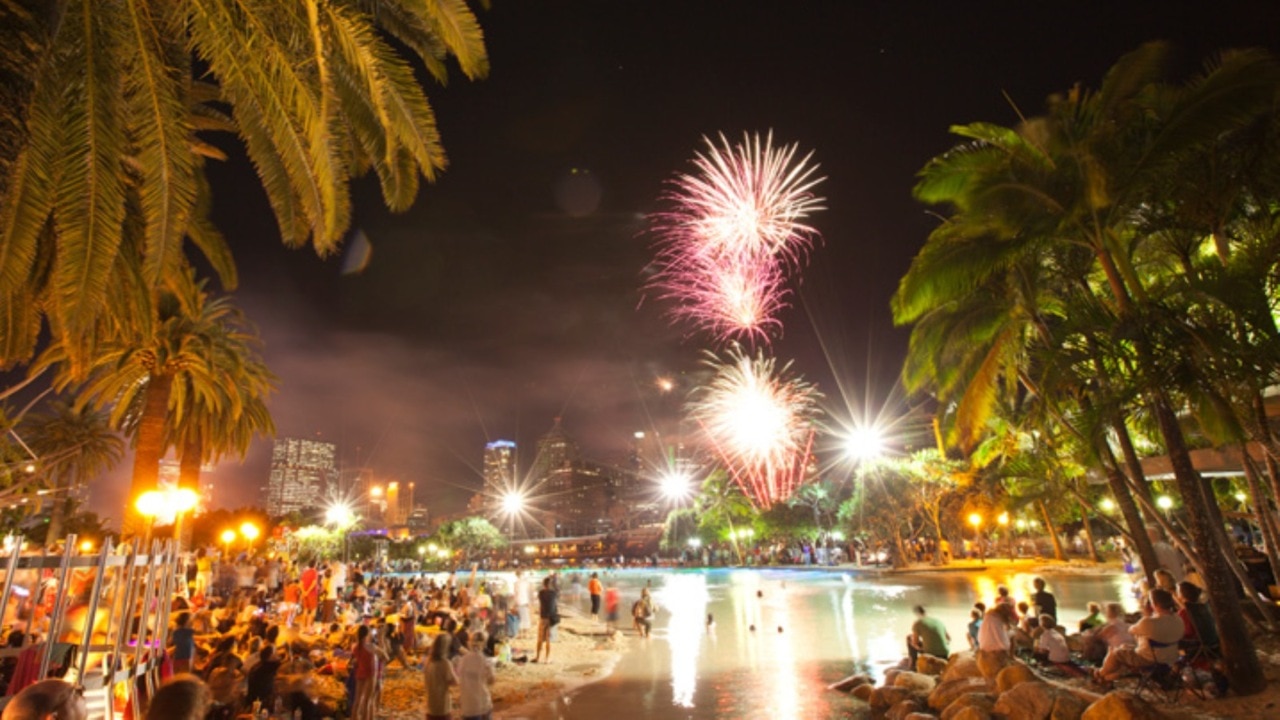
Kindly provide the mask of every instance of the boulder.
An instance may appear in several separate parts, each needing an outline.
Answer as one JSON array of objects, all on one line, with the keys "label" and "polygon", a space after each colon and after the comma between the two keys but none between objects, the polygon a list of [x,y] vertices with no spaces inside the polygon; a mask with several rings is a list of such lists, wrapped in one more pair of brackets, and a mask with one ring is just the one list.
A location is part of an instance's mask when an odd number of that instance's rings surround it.
[{"label": "boulder", "polygon": [[930,694],[928,698],[928,703],[931,708],[938,711],[943,710],[958,698],[969,693],[984,693],[989,689],[985,680],[980,678],[963,678],[940,683]]},{"label": "boulder", "polygon": [[976,706],[966,707],[953,717],[953,720],[992,720],[992,714]]},{"label": "boulder", "polygon": [[869,676],[865,674],[854,674],[834,683],[828,685],[828,689],[843,692],[850,692],[855,688],[861,685],[874,684],[874,680]]},{"label": "boulder", "polygon": [[1057,694],[1050,716],[1050,720],[1080,720],[1089,703],[1074,694],[1063,692]]},{"label": "boulder", "polygon": [[885,710],[911,697],[912,693],[910,689],[897,687],[882,687],[873,689],[868,700],[873,710]]},{"label": "boulder", "polygon": [[974,653],[970,651],[965,651],[953,654],[948,659],[946,668],[942,674],[942,681],[947,681],[966,678],[982,677],[982,673]]},{"label": "boulder", "polygon": [[1163,720],[1167,717],[1149,703],[1130,692],[1124,691],[1113,691],[1104,696],[1098,701],[1089,706],[1081,716],[1081,720]]},{"label": "boulder", "polygon": [[916,670],[918,673],[935,676],[941,675],[949,665],[948,661],[932,655],[922,653],[917,656]]},{"label": "boulder", "polygon": [[886,720],[904,720],[907,716],[920,713],[924,709],[924,705],[918,700],[913,698],[909,698],[892,706],[885,715]]},{"label": "boulder", "polygon": [[903,671],[896,674],[893,681],[894,687],[902,687],[909,688],[912,692],[917,694],[926,695],[932,691],[937,685],[937,680],[933,676],[913,672]]},{"label": "boulder", "polygon": [[979,650],[976,654],[977,664],[982,676],[989,680],[993,680],[1003,668],[1007,666],[1013,662],[1008,652],[992,652]]},{"label": "boulder", "polygon": [[1048,684],[1040,681],[1031,681],[1019,684],[999,696],[994,707],[994,713],[1009,720],[1046,720],[1050,717],[1056,699],[1056,693]]},{"label": "boulder", "polygon": [[1001,694],[1024,682],[1041,680],[1029,666],[1019,662],[1004,667],[996,676],[996,693]]},{"label": "boulder", "polygon": [[851,693],[854,697],[864,701],[869,701],[871,695],[875,688],[873,684],[865,684],[854,687]]},{"label": "boulder", "polygon": [[989,714],[994,708],[996,700],[994,696],[984,693],[970,693],[957,698],[941,712],[940,720],[953,720],[960,712],[969,707],[975,707]]}]

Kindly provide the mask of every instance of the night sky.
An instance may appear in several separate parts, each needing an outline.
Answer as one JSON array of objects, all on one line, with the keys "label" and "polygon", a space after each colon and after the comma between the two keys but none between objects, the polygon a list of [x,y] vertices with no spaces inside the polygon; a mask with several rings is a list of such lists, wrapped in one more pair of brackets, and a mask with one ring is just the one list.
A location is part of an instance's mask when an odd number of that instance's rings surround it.
[{"label": "night sky", "polygon": [[[1172,40],[1190,72],[1218,48],[1278,45],[1280,12],[1274,2],[1110,3],[603,1],[496,0],[479,14],[491,55],[491,77],[473,84],[458,74],[447,88],[429,87],[451,166],[435,185],[424,185],[414,209],[396,216],[385,211],[374,179],[355,183],[356,217],[344,254],[324,259],[282,246],[264,196],[242,157],[214,167],[215,219],[231,242],[243,274],[236,298],[262,332],[267,362],[282,380],[271,404],[280,435],[317,436],[336,442],[347,465],[368,465],[388,480],[416,481],[420,501],[436,512],[457,511],[478,485],[483,442],[501,437],[518,441],[526,469],[535,443],[558,416],[591,457],[620,458],[633,433],[677,412],[683,388],[662,397],[654,379],[695,370],[706,341],[667,325],[661,307],[641,291],[649,249],[644,217],[656,209],[666,180],[689,166],[705,135],[774,131],[775,140],[811,150],[827,180],[820,188],[829,209],[811,219],[825,239],[812,255],[773,351],[822,388],[834,413],[891,399],[907,333],[892,327],[887,301],[936,220],[909,196],[916,170],[953,143],[947,126],[974,121],[1017,122],[1008,98],[1029,115],[1042,110],[1044,97],[1079,82],[1095,88],[1109,65],[1147,39]],[[255,504],[269,468],[270,441],[257,441],[244,464],[226,460],[214,473],[218,506]],[[94,491],[106,510],[120,506],[130,462]]]}]

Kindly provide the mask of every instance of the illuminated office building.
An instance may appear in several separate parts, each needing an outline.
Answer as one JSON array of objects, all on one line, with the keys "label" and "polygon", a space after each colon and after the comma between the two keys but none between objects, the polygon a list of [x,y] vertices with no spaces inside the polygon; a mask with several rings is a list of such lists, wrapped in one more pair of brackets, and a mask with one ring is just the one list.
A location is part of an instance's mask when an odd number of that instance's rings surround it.
[{"label": "illuminated office building", "polygon": [[337,480],[336,455],[337,447],[332,443],[307,439],[283,437],[274,442],[271,472],[266,490],[266,505],[268,514],[276,516],[307,508],[316,508],[324,502],[324,498],[334,489],[331,485]]}]

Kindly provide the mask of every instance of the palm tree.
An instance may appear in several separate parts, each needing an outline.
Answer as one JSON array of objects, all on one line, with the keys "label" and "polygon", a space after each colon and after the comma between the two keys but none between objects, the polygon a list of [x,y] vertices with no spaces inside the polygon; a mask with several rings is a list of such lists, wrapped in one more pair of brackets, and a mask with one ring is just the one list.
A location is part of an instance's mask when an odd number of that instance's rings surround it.
[{"label": "palm tree", "polygon": [[60,402],[51,403],[48,413],[31,417],[25,424],[23,432],[39,459],[38,468],[48,481],[53,496],[46,537],[46,543],[55,542],[62,536],[64,522],[78,489],[115,465],[123,456],[124,442],[110,427],[104,414]]},{"label": "palm tree", "polygon": [[210,195],[203,171],[204,160],[224,157],[207,136],[234,130],[257,171],[286,245],[312,245],[321,255],[335,251],[350,221],[349,179],[373,170],[390,209],[405,210],[416,196],[419,175],[431,181],[447,164],[432,109],[407,56],[422,64],[438,82],[445,82],[450,57],[468,78],[482,78],[489,68],[481,30],[465,0],[50,0],[3,3],[0,70],[20,68],[23,81],[5,91],[17,105],[0,117],[0,189],[0,305],[9,309],[8,321],[0,326],[0,362],[7,367],[32,357],[43,317],[63,344],[78,375],[88,366],[92,346],[137,316],[155,318],[154,298],[183,265],[182,243],[189,239],[221,271],[231,270],[224,243],[207,219]]},{"label": "palm tree", "polygon": [[[1241,615],[1215,507],[1191,462],[1187,441],[1177,415],[1184,386],[1170,381],[1168,357],[1180,349],[1162,345],[1159,269],[1142,264],[1154,239],[1135,224],[1152,198],[1152,189],[1167,181],[1183,156],[1271,112],[1280,78],[1275,62],[1261,53],[1231,53],[1190,83],[1176,84],[1164,80],[1166,47],[1153,43],[1121,59],[1096,93],[1079,89],[1051,98],[1047,112],[1011,128],[976,123],[957,130],[973,141],[939,158],[926,172],[929,183],[916,189],[918,198],[948,205],[952,211],[946,232],[968,241],[959,254],[976,272],[968,278],[946,274],[948,297],[957,296],[957,287],[983,287],[991,276],[1028,257],[1061,257],[1073,249],[1088,251],[1089,264],[1059,299],[1067,318],[1078,312],[1094,320],[1093,327],[1081,326],[1072,336],[1059,335],[1049,348],[1075,355],[1094,367],[1110,398],[1126,394],[1155,420],[1182,496],[1197,557],[1205,575],[1233,686],[1248,694],[1266,686]],[[919,302],[926,308],[937,299],[925,296]]]},{"label": "palm tree", "polygon": [[739,563],[743,562],[742,553],[737,541],[734,521],[743,522],[750,518],[752,513],[752,505],[739,486],[729,478],[727,471],[717,469],[703,481],[696,504],[700,519],[700,528],[727,528],[730,541]]}]

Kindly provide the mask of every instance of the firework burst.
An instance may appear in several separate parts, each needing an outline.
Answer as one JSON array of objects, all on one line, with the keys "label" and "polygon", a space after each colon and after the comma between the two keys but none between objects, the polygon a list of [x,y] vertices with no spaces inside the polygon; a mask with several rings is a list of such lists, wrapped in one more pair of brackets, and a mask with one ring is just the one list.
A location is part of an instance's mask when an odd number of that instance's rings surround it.
[{"label": "firework burst", "polygon": [[748,135],[735,147],[721,134],[719,145],[705,137],[707,149],[694,157],[695,173],[676,176],[664,198],[671,209],[652,217],[652,228],[656,236],[655,276],[651,284],[661,296],[674,302],[673,316],[722,339],[740,338],[768,340],[770,330],[778,328],[777,313],[786,305],[788,272],[801,267],[819,235],[805,220],[814,212],[823,209],[823,200],[812,191],[824,178],[814,176],[818,166],[810,164],[811,153],[797,160],[797,145],[774,148],[771,135]]},{"label": "firework burst", "polygon": [[715,371],[712,380],[696,395],[690,410],[733,478],[756,507],[765,509],[790,497],[805,479],[815,430],[819,393],[814,386],[791,374],[789,362],[779,367],[776,360],[759,353],[752,358],[736,347],[731,348],[725,360],[710,354],[706,363]]}]

